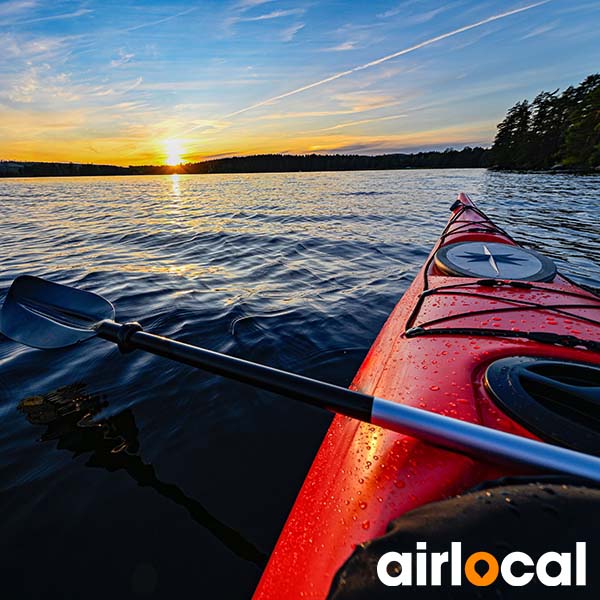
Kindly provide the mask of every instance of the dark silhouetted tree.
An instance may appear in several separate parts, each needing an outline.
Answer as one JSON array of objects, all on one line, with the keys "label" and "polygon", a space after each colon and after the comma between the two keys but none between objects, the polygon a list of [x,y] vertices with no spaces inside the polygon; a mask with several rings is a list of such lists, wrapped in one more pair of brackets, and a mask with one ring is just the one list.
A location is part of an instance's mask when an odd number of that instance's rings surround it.
[{"label": "dark silhouetted tree", "polygon": [[528,162],[529,142],[529,126],[531,118],[531,113],[530,106],[527,100],[515,104],[508,112],[505,118],[498,126],[498,130],[492,151],[493,158],[500,167],[505,168],[518,168]]},{"label": "dark silhouetted tree", "polygon": [[593,168],[600,166],[600,73],[589,77],[580,85],[580,92],[577,96],[577,101],[570,114],[570,123],[565,135],[564,162],[567,165],[581,166]]},{"label": "dark silhouetted tree", "polygon": [[497,134],[492,149],[492,163],[499,168],[510,169],[547,169],[557,165],[587,169],[600,167],[600,73],[587,77],[579,86],[567,88],[560,96],[557,89],[553,92],[540,92],[530,105],[526,99],[514,105],[508,112],[505,118],[498,126]]}]

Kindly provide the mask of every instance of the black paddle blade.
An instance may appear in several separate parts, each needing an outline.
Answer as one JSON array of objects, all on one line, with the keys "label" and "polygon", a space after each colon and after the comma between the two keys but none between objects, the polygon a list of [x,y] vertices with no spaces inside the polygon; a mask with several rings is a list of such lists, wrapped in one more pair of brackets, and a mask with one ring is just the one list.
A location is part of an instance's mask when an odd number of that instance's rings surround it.
[{"label": "black paddle blade", "polygon": [[100,321],[107,319],[114,319],[115,309],[111,303],[99,295],[55,283],[31,276],[20,276],[12,283],[0,312],[0,332],[12,340],[36,348],[45,349],[66,347],[89,338],[95,335],[94,326]]}]

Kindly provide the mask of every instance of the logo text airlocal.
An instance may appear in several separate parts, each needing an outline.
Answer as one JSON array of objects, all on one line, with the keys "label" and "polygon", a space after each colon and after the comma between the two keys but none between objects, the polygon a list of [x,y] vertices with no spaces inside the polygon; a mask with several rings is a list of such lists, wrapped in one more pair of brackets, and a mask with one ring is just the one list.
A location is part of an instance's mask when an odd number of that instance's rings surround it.
[{"label": "logo text airlocal", "polygon": [[[469,584],[477,586],[490,586],[500,577],[511,586],[526,586],[536,577],[544,586],[586,586],[586,542],[577,542],[574,555],[569,552],[545,552],[536,561],[526,553],[517,551],[508,554],[500,561],[492,554],[483,550],[469,555],[463,562],[461,542],[452,542],[450,552],[427,552],[426,542],[417,542],[416,547],[417,552],[387,552],[377,562],[377,573],[381,582],[387,586],[440,586],[449,583],[453,586],[463,586],[463,575]],[[441,568],[448,563],[446,569]]]}]

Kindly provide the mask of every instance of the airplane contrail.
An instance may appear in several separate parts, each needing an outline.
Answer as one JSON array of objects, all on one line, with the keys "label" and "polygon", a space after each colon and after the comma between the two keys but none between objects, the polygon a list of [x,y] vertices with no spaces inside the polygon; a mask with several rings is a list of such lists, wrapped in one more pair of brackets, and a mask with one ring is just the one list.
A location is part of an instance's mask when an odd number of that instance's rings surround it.
[{"label": "airplane contrail", "polygon": [[[501,13],[437,36],[396,52],[372,61],[332,75],[320,80],[270,98],[264,100],[227,114],[221,117],[221,119],[227,119],[252,110],[314,88],[363,70],[376,66],[393,59],[402,56],[443,40],[490,23],[534,8],[548,3],[552,0],[543,0],[525,6]],[[202,124],[187,131],[188,133],[202,126]]]}]

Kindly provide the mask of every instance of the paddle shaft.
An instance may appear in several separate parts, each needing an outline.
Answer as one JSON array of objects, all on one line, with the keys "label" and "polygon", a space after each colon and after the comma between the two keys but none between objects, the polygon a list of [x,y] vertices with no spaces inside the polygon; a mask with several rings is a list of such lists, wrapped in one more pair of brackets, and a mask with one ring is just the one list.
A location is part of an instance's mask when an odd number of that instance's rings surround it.
[{"label": "paddle shaft", "polygon": [[[483,460],[511,464],[515,463],[548,471],[567,473],[600,482],[600,458],[434,413],[421,409],[373,397],[359,392],[173,340],[142,331],[135,331],[127,335],[127,347],[138,349],[267,390],[404,434],[413,436],[438,446]],[[123,342],[123,325],[106,319],[97,325],[96,332],[99,337],[118,344]]]}]

